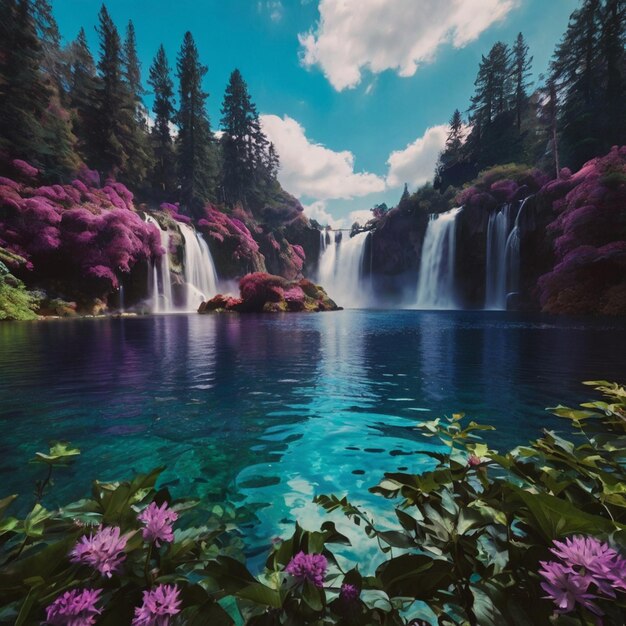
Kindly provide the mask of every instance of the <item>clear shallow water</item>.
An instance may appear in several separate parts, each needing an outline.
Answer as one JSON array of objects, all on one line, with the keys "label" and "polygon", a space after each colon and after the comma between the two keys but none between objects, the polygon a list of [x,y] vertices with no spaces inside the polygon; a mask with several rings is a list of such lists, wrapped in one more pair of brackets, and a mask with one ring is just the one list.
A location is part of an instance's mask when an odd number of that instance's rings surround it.
[{"label": "clear shallow water", "polygon": [[39,469],[26,462],[51,439],[67,439],[83,450],[77,464],[58,475],[57,492],[60,501],[87,494],[92,478],[116,479],[163,464],[168,467],[163,479],[176,495],[196,495],[217,503],[229,499],[255,508],[258,522],[245,527],[246,539],[251,547],[267,547],[272,537],[289,532],[291,518],[312,529],[324,519],[311,500],[314,493],[348,493],[353,501],[375,511],[381,502],[365,491],[387,471],[425,469],[428,460],[412,452],[434,445],[414,431],[415,422],[462,410],[475,420],[499,427],[489,442],[501,450],[536,437],[544,426],[563,429],[566,425],[543,411],[544,406],[584,401],[590,394],[579,382],[588,379],[626,380],[626,326],[622,320],[569,319],[487,312],[351,311],[324,314],[271,316],[181,316],[0,324],[0,417],[3,435],[0,445],[0,497],[19,491],[26,506]]}]

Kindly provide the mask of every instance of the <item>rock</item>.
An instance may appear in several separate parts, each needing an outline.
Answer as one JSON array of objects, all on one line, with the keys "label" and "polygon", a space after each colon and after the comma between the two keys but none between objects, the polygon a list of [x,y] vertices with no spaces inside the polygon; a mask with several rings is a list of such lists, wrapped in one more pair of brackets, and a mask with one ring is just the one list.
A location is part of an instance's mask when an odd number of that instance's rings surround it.
[{"label": "rock", "polygon": [[335,302],[329,298],[323,288],[306,279],[301,279],[297,281],[290,281],[282,277],[262,272],[256,272],[244,276],[239,283],[241,298],[236,298],[219,294],[207,302],[203,302],[198,310],[199,313],[205,313],[229,311],[242,312],[266,313],[287,312],[310,312],[340,310]]}]

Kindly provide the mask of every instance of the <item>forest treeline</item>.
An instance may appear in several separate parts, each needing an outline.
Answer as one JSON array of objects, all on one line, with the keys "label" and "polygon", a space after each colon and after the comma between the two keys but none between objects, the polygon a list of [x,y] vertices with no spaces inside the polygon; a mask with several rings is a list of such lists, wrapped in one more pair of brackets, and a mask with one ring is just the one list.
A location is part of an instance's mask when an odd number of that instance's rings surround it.
[{"label": "forest treeline", "polygon": [[411,197],[406,188],[399,205],[407,207],[421,203],[427,211],[447,210],[452,189],[461,187],[489,167],[512,163],[538,168],[557,178],[563,166],[575,171],[590,159],[607,153],[613,145],[626,145],[626,0],[583,0],[570,17],[566,31],[556,47],[546,74],[541,76],[537,87],[532,90],[530,81],[533,59],[523,33],[510,45],[499,40],[481,59],[469,108],[464,115],[458,108],[451,116],[446,144],[438,160],[433,185],[426,185]]},{"label": "forest treeline", "polygon": [[[40,168],[48,182],[64,181],[82,165],[97,170],[103,179],[112,178],[127,185],[143,200],[181,202],[181,211],[198,216],[207,201],[233,205],[239,201],[252,209],[261,203],[266,194],[277,186],[278,154],[261,129],[259,116],[240,71],[233,70],[224,95],[218,133],[214,132],[207,110],[207,94],[201,86],[208,67],[202,64],[192,33],[186,32],[173,67],[162,44],[156,52],[144,85],[137,50],[134,24],[129,20],[123,38],[104,4],[99,11],[97,30],[100,45],[95,59],[89,48],[84,28],[73,41],[64,46],[49,0],[0,0],[0,175],[12,159],[21,158]],[[148,111],[143,98],[150,93],[152,107]]]}]

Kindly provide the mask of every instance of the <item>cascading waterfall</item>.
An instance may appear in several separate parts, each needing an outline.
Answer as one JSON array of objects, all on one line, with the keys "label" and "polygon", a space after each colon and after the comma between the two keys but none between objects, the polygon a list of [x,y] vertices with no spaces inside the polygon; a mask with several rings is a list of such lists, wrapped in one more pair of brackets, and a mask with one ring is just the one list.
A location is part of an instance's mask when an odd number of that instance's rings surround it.
[{"label": "cascading waterfall", "polygon": [[456,307],[455,282],[454,278],[456,243],[456,218],[462,209],[461,207],[439,214],[431,214],[423,243],[416,301],[416,307],[422,309],[449,309]]},{"label": "cascading waterfall", "polygon": [[186,310],[196,310],[200,304],[217,294],[218,277],[208,245],[202,236],[187,224],[178,223],[184,240],[184,276],[186,284]]},{"label": "cascading waterfall", "polygon": [[506,204],[497,211],[491,214],[489,218],[487,237],[485,308],[493,310],[505,310],[507,306],[507,294],[519,292],[520,260],[520,230],[519,223],[521,215],[528,198],[525,198],[520,205],[513,221],[514,209],[513,204]]},{"label": "cascading waterfall", "polygon": [[322,251],[319,263],[318,276],[318,281],[332,299],[336,301],[338,305],[348,308],[355,308],[367,306],[369,299],[369,294],[361,283],[361,278],[366,239],[370,233],[363,232],[351,237],[343,237],[341,233],[335,233],[335,241],[328,244]]},{"label": "cascading waterfall", "polygon": [[150,294],[151,306],[152,313],[158,313],[171,312],[175,310],[172,294],[172,289],[170,273],[169,252],[169,244],[170,238],[167,230],[162,230],[157,221],[151,215],[146,215],[146,222],[152,224],[158,229],[161,241],[161,245],[165,252],[160,258],[158,262],[154,262],[152,272],[148,272],[148,294]]}]

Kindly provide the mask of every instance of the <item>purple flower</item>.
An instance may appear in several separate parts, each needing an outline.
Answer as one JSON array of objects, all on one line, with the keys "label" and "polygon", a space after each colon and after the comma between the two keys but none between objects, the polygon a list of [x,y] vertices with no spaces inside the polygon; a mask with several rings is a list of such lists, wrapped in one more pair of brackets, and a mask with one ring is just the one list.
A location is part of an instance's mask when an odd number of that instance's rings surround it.
[{"label": "purple flower", "polygon": [[178,519],[178,514],[174,511],[168,508],[168,503],[164,501],[160,508],[154,501],[138,515],[138,520],[145,524],[143,531],[143,539],[149,542],[155,542],[158,547],[160,541],[167,542],[172,542],[174,539],[172,523]]},{"label": "purple flower", "polygon": [[170,622],[170,618],[180,612],[180,601],[178,596],[180,591],[176,585],[164,585],[162,584],[151,590],[143,592],[143,606],[135,608],[135,616],[132,622],[132,626],[168,626]]},{"label": "purple flower", "polygon": [[481,460],[478,456],[474,454],[470,454],[468,457],[467,462],[468,467],[476,467],[480,465],[481,464]]},{"label": "purple flower", "polygon": [[322,588],[327,567],[327,560],[322,554],[306,554],[301,551],[293,557],[284,570],[302,582],[308,580],[314,584],[317,588]]},{"label": "purple flower", "polygon": [[590,581],[587,577],[582,576],[563,564],[556,562],[541,562],[543,569],[538,572],[546,580],[540,585],[547,594],[547,599],[551,599],[558,607],[557,611],[561,613],[568,613],[574,610],[576,603],[601,616],[602,612],[592,601],[598,599],[597,595],[588,592]]},{"label": "purple flower", "polygon": [[55,599],[53,603],[46,608],[46,623],[52,626],[92,626],[95,622],[95,616],[101,614],[101,610],[94,605],[99,601],[102,590],[82,589],[84,590],[74,589],[64,593]]},{"label": "purple flower", "polygon": [[345,603],[350,604],[357,600],[360,594],[359,590],[356,586],[349,583],[343,583],[340,590],[339,599]]},{"label": "purple flower", "polygon": [[604,594],[614,598],[615,594],[613,587],[617,587],[626,590],[626,561],[616,551],[594,537],[575,536],[566,538],[564,542],[554,541],[554,546],[550,551],[556,556],[576,571],[587,576]]},{"label": "purple flower", "polygon": [[120,527],[105,527],[99,529],[97,533],[81,537],[71,553],[70,561],[89,565],[106,577],[111,578],[125,558],[124,550],[128,539],[128,535],[120,536]]}]

